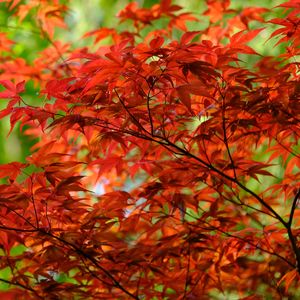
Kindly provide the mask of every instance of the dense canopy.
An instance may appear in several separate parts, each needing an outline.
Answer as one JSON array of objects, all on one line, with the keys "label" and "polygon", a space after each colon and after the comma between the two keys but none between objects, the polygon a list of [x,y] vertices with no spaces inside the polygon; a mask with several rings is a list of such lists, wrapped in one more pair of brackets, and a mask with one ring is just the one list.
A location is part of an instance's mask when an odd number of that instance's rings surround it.
[{"label": "dense canopy", "polygon": [[[120,23],[116,28],[102,27],[92,29],[84,35],[85,46],[76,46],[63,40],[70,3],[66,1],[6,1],[1,4],[9,19],[15,22],[14,30],[8,26],[0,35],[0,98],[3,103],[0,117],[10,119],[10,132],[19,131],[31,141],[32,147],[23,161],[5,163],[0,166],[0,266],[1,296],[7,299],[287,299],[299,299],[300,252],[299,248],[300,216],[298,201],[300,197],[299,98],[300,4],[298,0],[282,1],[276,6],[241,6],[238,1],[207,0],[202,2],[202,10],[191,12],[172,1],[163,0],[147,8],[131,2],[118,13]],[[44,42],[30,59],[18,54],[18,34],[29,21],[35,26],[34,34]]]}]

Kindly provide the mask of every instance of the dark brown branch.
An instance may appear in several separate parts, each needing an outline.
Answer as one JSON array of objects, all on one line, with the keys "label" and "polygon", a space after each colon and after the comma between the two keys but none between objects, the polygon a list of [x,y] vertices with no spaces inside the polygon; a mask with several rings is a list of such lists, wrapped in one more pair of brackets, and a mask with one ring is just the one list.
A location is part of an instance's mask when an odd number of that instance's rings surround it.
[{"label": "dark brown branch", "polygon": [[30,175],[31,188],[30,186],[31,190],[31,196],[30,196],[31,198],[34,210],[35,219],[36,221],[36,227],[39,228],[39,220],[36,207],[35,200],[33,194],[33,183],[32,178]]},{"label": "dark brown branch", "polygon": [[300,273],[300,250],[298,246],[297,245],[297,241],[293,234],[292,229],[292,225],[294,214],[300,195],[300,189],[298,189],[298,191],[295,196],[293,200],[292,206],[291,208],[289,220],[286,227],[287,227],[288,235],[294,252],[296,259],[297,264],[296,265],[299,275]]},{"label": "dark brown branch", "polygon": [[226,126],[225,106],[225,95],[222,94],[221,91],[219,91],[221,95],[223,103],[222,104],[222,123],[223,135],[224,139],[223,141],[225,145],[228,156],[230,161],[231,167],[233,170],[234,177],[237,181],[238,180],[237,177],[235,164],[230,151],[228,142]]},{"label": "dark brown branch", "polygon": [[40,230],[36,229],[25,229],[17,228],[9,227],[2,225],[0,225],[0,230],[10,231],[23,232],[37,232]]},{"label": "dark brown branch", "polygon": [[40,31],[42,36],[54,47],[59,57],[63,63],[63,64],[66,68],[68,72],[67,73],[66,71],[67,75],[72,75],[74,78],[74,74],[73,71],[70,67],[65,59],[64,60],[63,54],[59,49],[55,43],[51,38],[48,33],[44,30],[40,21],[39,22],[38,27]]},{"label": "dark brown branch", "polygon": [[152,134],[146,130],[140,123],[136,118],[130,111],[126,106],[123,100],[122,101],[122,97],[119,94],[115,88],[114,91],[116,94],[119,100],[123,107],[130,117],[135,125],[147,134],[151,134],[150,135]]},{"label": "dark brown branch", "polygon": [[44,299],[44,297],[40,296],[34,289],[27,286],[19,282],[15,282],[11,281],[1,278],[0,277],[0,281],[7,284],[16,286],[29,291],[34,294],[34,295],[40,299]]},{"label": "dark brown branch", "polygon": [[296,209],[297,204],[300,196],[300,190],[299,188],[294,198],[291,209],[290,214],[289,220],[288,222],[288,226],[291,227],[292,225],[294,214],[294,213]]},{"label": "dark brown branch", "polygon": [[[225,231],[220,228],[210,224],[209,222],[202,220],[201,221],[201,222],[209,226],[209,228],[210,228],[219,232],[229,237],[231,237],[242,241],[247,244],[248,244],[256,249],[260,250],[261,251],[270,255],[275,256],[283,261],[289,265],[290,267],[295,268],[295,265],[287,259],[276,252],[269,251],[269,250],[255,244],[248,240],[244,238],[231,233]],[[197,224],[192,223],[188,222],[189,226],[204,229],[208,229],[205,227],[203,227]],[[172,218],[177,220],[180,221],[180,219],[172,215],[167,215],[169,216],[173,217]],[[194,217],[187,212],[185,212],[186,214],[187,215],[194,218]]]},{"label": "dark brown branch", "polygon": [[187,293],[189,282],[190,265],[191,256],[190,249],[190,242],[188,242],[188,250],[187,248],[188,254],[188,260],[186,273],[186,277],[184,291],[183,299],[186,299]]},{"label": "dark brown branch", "polygon": [[114,286],[122,291],[133,299],[139,300],[139,297],[133,294],[127,290],[124,286],[120,284],[110,272],[100,265],[98,261],[93,257],[85,252],[77,246],[63,239],[62,238],[45,231],[40,230],[40,232],[53,238],[68,246],[75,251],[75,252],[89,261],[96,267],[100,270],[113,282]]},{"label": "dark brown branch", "polygon": [[293,156],[299,158],[300,160],[300,155],[297,153],[296,153],[290,149],[282,143],[276,138],[275,139],[279,145],[283,148],[289,153]]},{"label": "dark brown branch", "polygon": [[234,178],[230,176],[213,166],[213,165],[209,164],[200,158],[189,152],[181,148],[175,144],[167,140],[168,145],[174,148],[184,155],[193,159],[199,162],[210,170],[231,182],[236,184],[246,192],[251,195],[261,204],[271,212],[275,218],[279,220],[282,224],[286,224],[286,223],[283,219],[273,208],[254,192],[248,188],[235,178]]},{"label": "dark brown branch", "polygon": [[291,227],[288,227],[287,230],[289,239],[292,246],[293,251],[296,259],[296,267],[299,274],[300,274],[300,249],[298,248],[296,239],[293,234],[292,231]]}]

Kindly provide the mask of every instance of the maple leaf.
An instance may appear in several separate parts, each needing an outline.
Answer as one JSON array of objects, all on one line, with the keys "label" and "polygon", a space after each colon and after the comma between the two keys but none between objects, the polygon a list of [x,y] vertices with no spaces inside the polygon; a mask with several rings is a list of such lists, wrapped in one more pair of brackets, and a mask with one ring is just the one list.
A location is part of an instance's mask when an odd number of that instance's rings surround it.
[{"label": "maple leaf", "polygon": [[241,31],[235,34],[231,37],[230,42],[231,47],[236,48],[234,47],[239,48],[240,53],[256,54],[256,53],[253,49],[246,45],[246,44],[256,37],[264,28],[260,28],[253,30],[245,32],[246,31]]},{"label": "maple leaf", "polygon": [[[0,84],[6,88],[6,91],[0,92],[0,98],[11,98],[18,101],[20,100],[20,98],[19,94],[23,92],[24,90],[25,85],[25,81],[19,82],[18,84],[14,85],[11,81],[5,80],[0,80]],[[14,100],[13,104],[8,105],[10,106],[12,106],[16,103]]]}]

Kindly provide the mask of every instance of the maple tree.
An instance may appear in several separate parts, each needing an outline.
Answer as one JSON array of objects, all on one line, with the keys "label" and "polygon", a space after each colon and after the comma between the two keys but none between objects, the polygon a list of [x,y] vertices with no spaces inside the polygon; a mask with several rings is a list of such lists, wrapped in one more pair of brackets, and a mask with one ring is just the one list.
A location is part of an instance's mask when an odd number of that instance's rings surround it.
[{"label": "maple tree", "polygon": [[[38,33],[49,42],[32,63],[11,54],[14,43],[5,32],[0,35],[0,49],[3,53],[0,63],[0,96],[7,105],[0,113],[1,118],[10,117],[11,132],[18,123],[25,135],[38,139],[25,162],[12,162],[1,165],[0,228],[0,281],[8,285],[0,294],[8,299],[219,299],[227,295],[241,299],[277,299],[299,297],[300,255],[299,241],[300,225],[298,201],[300,197],[299,106],[300,85],[299,81],[300,3],[296,0],[285,2],[274,8],[248,7],[238,11],[230,6],[230,1],[207,0],[203,15],[208,21],[207,27],[196,30],[199,17],[166,0],[145,9],[131,2],[117,15],[126,29],[102,28],[86,33],[85,38],[94,37],[94,44],[83,48],[72,49],[71,45],[55,39],[55,27],[65,28],[64,16],[68,9],[68,1],[15,1],[5,0],[5,4],[10,14],[20,22],[34,14]],[[250,42],[261,35],[281,52],[277,55],[261,55]],[[28,82],[34,82],[41,93],[37,104],[30,104],[23,98]],[[265,16],[274,11],[280,11],[277,17],[269,19]],[[269,36],[263,35],[267,28],[272,31]]]}]

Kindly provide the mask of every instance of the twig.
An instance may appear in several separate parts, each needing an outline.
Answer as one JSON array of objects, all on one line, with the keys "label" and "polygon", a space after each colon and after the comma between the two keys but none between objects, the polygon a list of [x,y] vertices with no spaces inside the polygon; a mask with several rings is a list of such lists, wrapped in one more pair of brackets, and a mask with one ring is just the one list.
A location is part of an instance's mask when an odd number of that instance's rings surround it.
[{"label": "twig", "polygon": [[298,189],[298,191],[295,196],[293,201],[290,213],[289,221],[288,222],[288,226],[290,227],[292,226],[293,216],[294,218],[294,213],[296,209],[297,204],[300,196],[300,189]]},{"label": "twig", "polygon": [[120,284],[110,272],[100,265],[96,259],[90,255],[85,252],[77,246],[67,241],[62,238],[52,234],[52,233],[41,230],[40,231],[40,232],[53,238],[70,247],[77,253],[82,257],[86,258],[88,260],[96,267],[100,270],[110,279],[111,279],[115,286],[133,299],[139,300],[139,297],[133,294],[127,290],[124,286]]},{"label": "twig", "polygon": [[0,277],[0,281],[10,285],[12,285],[22,288],[31,292],[36,295],[39,299],[44,299],[44,297],[40,296],[34,289],[27,286],[19,282],[14,282],[1,278]]}]

